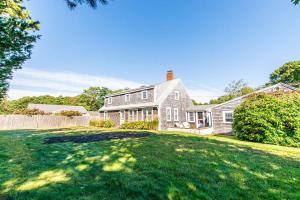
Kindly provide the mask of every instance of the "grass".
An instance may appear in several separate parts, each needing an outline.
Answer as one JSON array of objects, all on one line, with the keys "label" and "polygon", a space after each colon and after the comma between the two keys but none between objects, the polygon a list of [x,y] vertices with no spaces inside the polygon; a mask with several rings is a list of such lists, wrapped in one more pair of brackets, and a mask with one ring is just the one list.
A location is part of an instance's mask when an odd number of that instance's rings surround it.
[{"label": "grass", "polygon": [[35,131],[0,131],[0,199],[76,199],[80,200],[91,199],[252,199],[300,199],[300,149],[239,141],[233,137],[225,136],[218,136],[202,137],[190,134],[170,132],[157,132],[146,138],[134,138],[88,143],[69,143],[43,144],[44,138],[49,137],[71,135],[98,134],[105,130],[75,128],[73,129],[43,130]]}]

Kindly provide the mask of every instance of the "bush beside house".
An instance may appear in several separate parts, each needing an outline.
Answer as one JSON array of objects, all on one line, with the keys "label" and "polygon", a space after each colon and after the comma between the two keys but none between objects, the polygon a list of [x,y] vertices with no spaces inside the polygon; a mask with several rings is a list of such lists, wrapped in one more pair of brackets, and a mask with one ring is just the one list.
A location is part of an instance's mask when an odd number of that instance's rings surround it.
[{"label": "bush beside house", "polygon": [[284,93],[283,91],[271,94],[261,93],[251,95],[248,99],[235,109],[233,127],[234,133],[239,139],[257,142],[290,146],[300,146],[300,94],[296,92]]},{"label": "bush beside house", "polygon": [[114,121],[110,120],[91,120],[90,122],[90,126],[92,126],[102,128],[110,128],[115,127],[115,125]]},{"label": "bush beside house", "polygon": [[130,129],[147,130],[157,130],[158,128],[159,121],[156,119],[152,121],[142,121],[130,122],[126,122],[121,125],[121,129]]}]

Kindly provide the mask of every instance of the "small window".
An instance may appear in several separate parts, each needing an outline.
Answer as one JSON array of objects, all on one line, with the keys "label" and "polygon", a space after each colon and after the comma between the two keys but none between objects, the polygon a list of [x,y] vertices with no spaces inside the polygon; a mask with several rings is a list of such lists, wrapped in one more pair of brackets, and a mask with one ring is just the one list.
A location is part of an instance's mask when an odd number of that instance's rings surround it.
[{"label": "small window", "polygon": [[174,108],[174,121],[179,121],[179,113],[178,108]]},{"label": "small window", "polygon": [[180,96],[180,95],[179,91],[175,91],[175,100],[179,100]]},{"label": "small window", "polygon": [[233,112],[231,111],[224,111],[223,114],[224,123],[232,123],[233,121]]},{"label": "small window", "polygon": [[142,91],[141,94],[142,99],[148,99],[148,91],[146,90],[144,91]]},{"label": "small window", "polygon": [[108,112],[106,110],[104,113],[104,120],[107,120],[108,118]]},{"label": "small window", "polygon": [[171,121],[172,120],[171,113],[171,108],[166,108],[166,115],[167,121]]},{"label": "small window", "polygon": [[108,104],[112,104],[112,97],[108,97]]},{"label": "small window", "polygon": [[130,94],[125,94],[125,102],[130,102]]},{"label": "small window", "polygon": [[195,122],[195,117],[194,112],[188,112],[188,121],[191,122]]}]

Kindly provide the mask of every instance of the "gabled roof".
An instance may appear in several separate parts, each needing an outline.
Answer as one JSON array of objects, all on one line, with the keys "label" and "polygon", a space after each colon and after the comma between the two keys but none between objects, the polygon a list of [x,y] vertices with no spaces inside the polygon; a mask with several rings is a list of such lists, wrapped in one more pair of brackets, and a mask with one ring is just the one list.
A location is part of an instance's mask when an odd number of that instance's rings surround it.
[{"label": "gabled roof", "polygon": [[220,106],[225,105],[229,103],[234,102],[234,101],[242,99],[255,93],[257,93],[264,92],[273,88],[280,87],[280,86],[283,87],[287,88],[291,90],[298,91],[300,91],[300,90],[294,87],[287,84],[281,83],[280,83],[270,86],[259,89],[253,92],[246,95],[241,96],[220,104],[218,104],[210,108],[216,108]]},{"label": "gabled roof", "polygon": [[154,89],[154,102],[144,103],[131,104],[127,105],[113,106],[106,106],[108,107],[103,106],[99,111],[121,110],[124,109],[140,108],[147,107],[156,106],[160,105],[174,89],[181,81],[180,79],[175,79],[173,80],[164,82],[159,84],[148,86],[126,91],[120,93],[109,95],[112,96],[122,95],[134,92],[142,91],[148,89]]},{"label": "gabled roof", "polygon": [[81,113],[87,113],[87,110],[82,106],[78,106],[60,105],[42,104],[29,104],[27,108],[30,109],[38,109],[48,113],[55,113],[63,111],[68,111],[72,110],[73,111],[77,111]]}]

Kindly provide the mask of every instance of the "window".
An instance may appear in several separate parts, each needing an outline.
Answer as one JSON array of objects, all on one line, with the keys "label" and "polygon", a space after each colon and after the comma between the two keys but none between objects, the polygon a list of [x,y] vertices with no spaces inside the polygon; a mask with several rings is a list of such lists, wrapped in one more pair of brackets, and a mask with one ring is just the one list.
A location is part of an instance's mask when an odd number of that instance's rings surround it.
[{"label": "window", "polygon": [[233,111],[223,111],[223,119],[224,123],[232,123],[233,121]]},{"label": "window", "polygon": [[125,94],[125,102],[129,102],[130,100],[130,94]]},{"label": "window", "polygon": [[167,121],[171,121],[172,120],[171,113],[171,108],[166,108],[166,115]]},{"label": "window", "polygon": [[125,120],[125,111],[120,111],[120,118],[121,120]]},{"label": "window", "polygon": [[144,91],[142,91],[141,94],[142,99],[148,99],[148,91],[146,90]]},{"label": "window", "polygon": [[180,95],[179,91],[175,91],[175,100],[179,100],[180,96]]},{"label": "window", "polygon": [[104,120],[107,120],[108,118],[108,112],[106,110],[104,113]]},{"label": "window", "polygon": [[108,104],[112,104],[112,97],[108,97]]},{"label": "window", "polygon": [[134,121],[134,113],[135,115],[134,110],[130,110],[128,114],[128,120],[130,121]]},{"label": "window", "polygon": [[195,122],[195,116],[194,112],[188,112],[188,122]]},{"label": "window", "polygon": [[178,108],[174,108],[174,121],[179,121],[179,113]]}]

